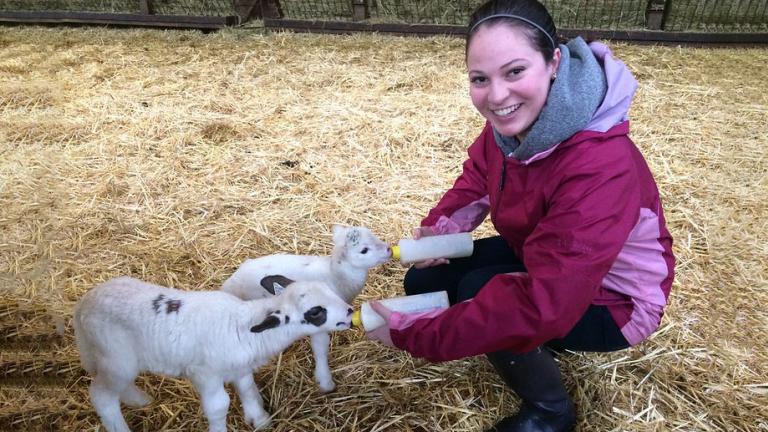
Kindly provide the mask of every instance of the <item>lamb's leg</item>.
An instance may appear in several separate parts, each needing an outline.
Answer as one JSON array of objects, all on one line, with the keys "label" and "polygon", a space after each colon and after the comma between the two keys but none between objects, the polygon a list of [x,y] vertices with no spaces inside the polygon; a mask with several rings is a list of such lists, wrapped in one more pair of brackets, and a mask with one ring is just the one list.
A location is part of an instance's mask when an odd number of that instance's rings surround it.
[{"label": "lamb's leg", "polygon": [[120,401],[119,396],[122,390],[121,386],[126,386],[128,382],[118,377],[114,377],[105,371],[99,371],[93,380],[89,388],[89,393],[91,402],[100,418],[103,425],[108,432],[131,432],[120,410]]},{"label": "lamb's leg", "polygon": [[243,410],[245,416],[246,422],[254,428],[259,429],[268,426],[270,422],[270,414],[263,409],[263,401],[259,391],[254,381],[252,373],[248,373],[235,381],[234,384],[241,401]]},{"label": "lamb's leg", "polygon": [[145,406],[151,402],[152,398],[146,393],[138,388],[134,383],[130,383],[123,391],[120,395],[120,401],[131,407],[141,407]]},{"label": "lamb's leg", "polygon": [[201,373],[190,377],[200,395],[203,411],[209,423],[209,432],[227,432],[226,417],[229,406],[229,397],[224,387],[224,383],[222,379],[215,376],[211,376]]},{"label": "lamb's leg", "polygon": [[319,333],[311,336],[311,345],[315,362],[315,378],[322,392],[327,393],[333,391],[336,386],[333,380],[330,368],[328,362],[328,356],[330,345],[330,334],[326,333]]}]

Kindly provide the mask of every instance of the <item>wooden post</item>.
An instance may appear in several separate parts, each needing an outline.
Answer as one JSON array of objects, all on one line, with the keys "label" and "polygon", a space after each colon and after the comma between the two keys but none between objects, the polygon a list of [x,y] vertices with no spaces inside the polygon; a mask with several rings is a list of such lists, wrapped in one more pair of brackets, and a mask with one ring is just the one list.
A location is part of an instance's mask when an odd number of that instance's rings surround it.
[{"label": "wooden post", "polygon": [[141,14],[147,15],[151,15],[154,13],[153,8],[153,3],[152,5],[153,0],[140,0],[140,8]]},{"label": "wooden post", "polygon": [[241,20],[241,22],[246,22],[252,19],[261,19],[265,18],[280,19],[283,17],[279,0],[233,0],[233,4],[234,8]]},{"label": "wooden post", "polygon": [[273,19],[279,19],[283,18],[283,15],[279,0],[261,0],[261,18],[266,19],[270,18]]},{"label": "wooden post", "polygon": [[355,21],[360,21],[369,18],[370,14],[367,2],[367,0],[352,0],[352,10],[353,14],[352,19]]},{"label": "wooden post", "polygon": [[255,12],[260,14],[260,7],[258,8],[255,6],[260,3],[259,0],[233,0],[233,6],[236,12],[241,18],[242,21],[246,21],[252,17]]},{"label": "wooden post", "polygon": [[664,30],[665,21],[669,7],[670,0],[648,0],[646,11],[646,25],[649,30]]}]

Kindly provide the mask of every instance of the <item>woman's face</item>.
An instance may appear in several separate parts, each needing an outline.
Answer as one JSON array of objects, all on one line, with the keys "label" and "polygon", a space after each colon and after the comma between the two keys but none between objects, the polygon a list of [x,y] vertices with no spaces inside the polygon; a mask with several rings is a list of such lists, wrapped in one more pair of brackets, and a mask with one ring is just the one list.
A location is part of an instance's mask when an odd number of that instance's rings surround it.
[{"label": "woman's face", "polygon": [[535,49],[522,29],[500,23],[492,26],[481,26],[472,38],[467,51],[467,64],[470,83],[470,97],[476,109],[504,136],[515,136],[522,142],[541,112],[548,96],[552,75],[556,72],[560,59],[560,49],[555,49],[554,60],[547,63],[540,52]]}]

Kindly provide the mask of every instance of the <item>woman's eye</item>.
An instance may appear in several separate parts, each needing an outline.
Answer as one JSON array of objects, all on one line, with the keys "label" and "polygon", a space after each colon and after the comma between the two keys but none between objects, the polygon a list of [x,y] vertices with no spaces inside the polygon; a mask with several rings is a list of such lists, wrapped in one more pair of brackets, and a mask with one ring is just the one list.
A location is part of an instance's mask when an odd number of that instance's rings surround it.
[{"label": "woman's eye", "polygon": [[522,68],[513,68],[515,69],[511,69],[508,73],[509,76],[515,76],[523,72],[524,69]]},{"label": "woman's eye", "polygon": [[366,247],[361,250],[361,254],[365,254],[367,253],[369,249]]},{"label": "woman's eye", "polygon": [[470,81],[471,84],[480,85],[484,84],[486,81],[485,77],[472,77],[471,76]]}]

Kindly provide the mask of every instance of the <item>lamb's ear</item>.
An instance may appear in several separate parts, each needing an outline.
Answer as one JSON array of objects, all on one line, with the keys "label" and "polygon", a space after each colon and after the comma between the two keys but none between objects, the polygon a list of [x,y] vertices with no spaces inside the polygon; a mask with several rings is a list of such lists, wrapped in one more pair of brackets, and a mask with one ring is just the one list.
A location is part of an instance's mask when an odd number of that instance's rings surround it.
[{"label": "lamb's ear", "polygon": [[258,333],[270,329],[277,327],[281,324],[281,319],[274,315],[268,315],[260,324],[253,326],[250,330],[251,332]]},{"label": "lamb's ear", "polygon": [[348,228],[344,226],[337,224],[333,224],[333,241],[334,245],[343,245],[345,241]]}]

